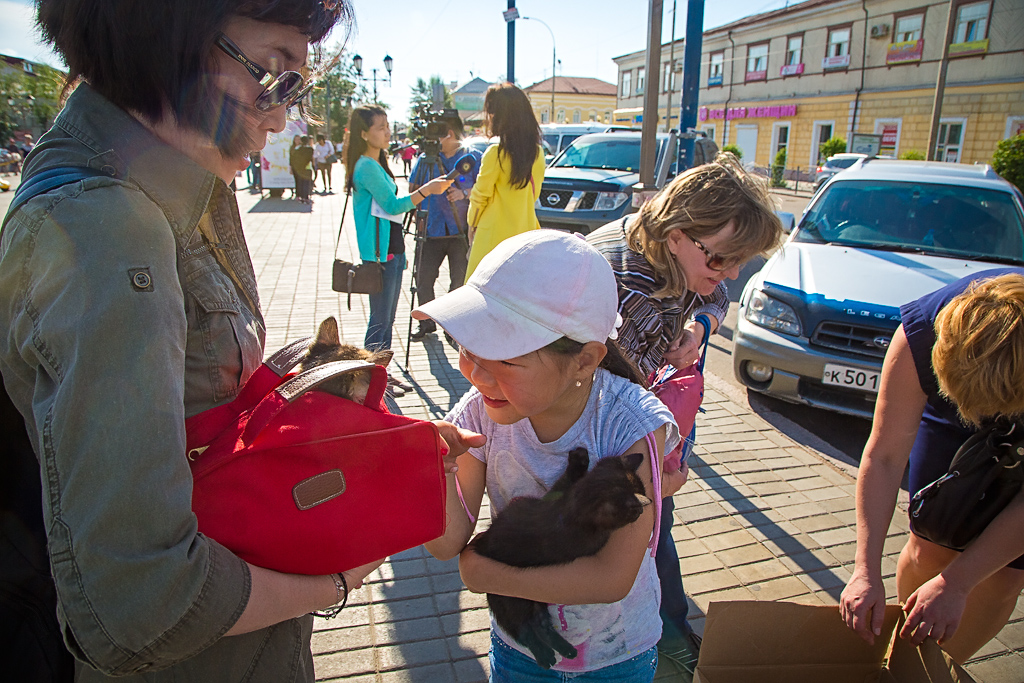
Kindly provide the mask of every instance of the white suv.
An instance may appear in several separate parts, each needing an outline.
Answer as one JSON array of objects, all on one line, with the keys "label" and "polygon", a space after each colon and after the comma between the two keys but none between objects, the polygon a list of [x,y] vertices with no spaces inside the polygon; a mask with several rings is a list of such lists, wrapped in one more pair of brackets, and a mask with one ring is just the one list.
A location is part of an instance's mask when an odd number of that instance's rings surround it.
[{"label": "white suv", "polygon": [[734,375],[750,389],[791,401],[870,418],[878,388],[882,361],[892,335],[900,323],[900,306],[969,274],[1004,265],[1024,266],[1024,198],[1019,190],[998,176],[989,166],[928,162],[864,159],[827,181],[809,205],[787,242],[745,286],[740,301],[733,359]]}]

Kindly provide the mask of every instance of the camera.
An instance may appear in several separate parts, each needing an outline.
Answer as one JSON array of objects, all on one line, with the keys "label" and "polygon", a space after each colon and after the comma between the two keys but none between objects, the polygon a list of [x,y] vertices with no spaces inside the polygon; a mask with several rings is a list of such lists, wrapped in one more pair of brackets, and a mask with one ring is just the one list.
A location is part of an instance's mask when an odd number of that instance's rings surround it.
[{"label": "camera", "polygon": [[456,109],[447,108],[440,110],[429,110],[419,117],[412,120],[412,138],[414,142],[427,159],[436,164],[440,152],[440,140],[447,132],[447,127],[442,123],[447,120],[459,119],[459,115]]}]

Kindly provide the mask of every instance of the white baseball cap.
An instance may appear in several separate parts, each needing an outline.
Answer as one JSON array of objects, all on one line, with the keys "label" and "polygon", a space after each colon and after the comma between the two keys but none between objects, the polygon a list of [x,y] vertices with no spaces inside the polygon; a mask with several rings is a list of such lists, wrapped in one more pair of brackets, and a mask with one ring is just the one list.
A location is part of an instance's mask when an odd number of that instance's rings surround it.
[{"label": "white baseball cap", "polygon": [[483,258],[466,284],[415,309],[412,316],[419,320],[432,318],[462,346],[475,355],[487,360],[507,360],[538,350],[564,336],[581,343],[614,339],[619,325],[617,283],[609,263],[596,249],[576,235],[556,230],[538,229],[507,238]]}]

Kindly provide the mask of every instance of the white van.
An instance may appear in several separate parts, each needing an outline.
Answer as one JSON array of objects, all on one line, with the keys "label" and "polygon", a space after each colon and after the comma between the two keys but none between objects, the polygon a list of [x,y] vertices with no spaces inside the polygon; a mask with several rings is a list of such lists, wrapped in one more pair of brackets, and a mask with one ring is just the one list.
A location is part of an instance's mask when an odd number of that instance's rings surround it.
[{"label": "white van", "polygon": [[592,121],[587,123],[573,124],[541,124],[542,139],[547,153],[547,163],[549,163],[556,157],[577,138],[585,134],[606,132],[610,130],[629,130],[627,128]]}]

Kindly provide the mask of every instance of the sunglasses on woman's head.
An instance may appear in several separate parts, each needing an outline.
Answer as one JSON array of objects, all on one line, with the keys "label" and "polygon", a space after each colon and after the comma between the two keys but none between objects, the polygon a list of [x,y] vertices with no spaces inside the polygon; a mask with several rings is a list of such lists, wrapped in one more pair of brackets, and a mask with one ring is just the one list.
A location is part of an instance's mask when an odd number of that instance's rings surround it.
[{"label": "sunglasses on woman's head", "polygon": [[307,84],[304,78],[300,73],[293,71],[286,71],[276,76],[251,60],[224,34],[220,34],[216,43],[217,47],[244,66],[250,73],[265,89],[255,100],[254,106],[261,111],[268,111],[282,105],[290,107],[303,98],[311,90],[315,83],[312,81]]},{"label": "sunglasses on woman's head", "polygon": [[689,235],[686,235],[706,257],[706,265],[709,269],[717,271],[723,271],[729,269],[736,261],[710,251],[703,243]]}]

